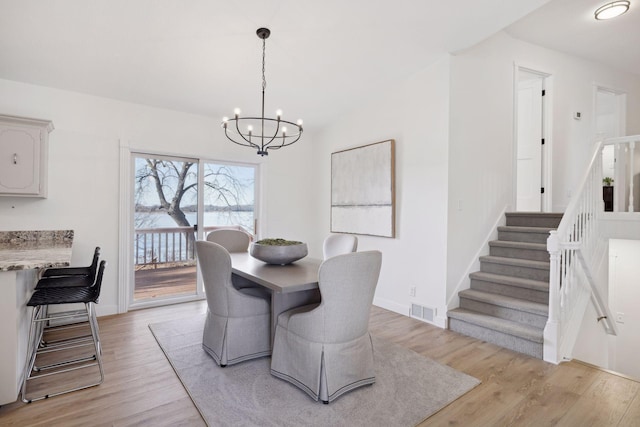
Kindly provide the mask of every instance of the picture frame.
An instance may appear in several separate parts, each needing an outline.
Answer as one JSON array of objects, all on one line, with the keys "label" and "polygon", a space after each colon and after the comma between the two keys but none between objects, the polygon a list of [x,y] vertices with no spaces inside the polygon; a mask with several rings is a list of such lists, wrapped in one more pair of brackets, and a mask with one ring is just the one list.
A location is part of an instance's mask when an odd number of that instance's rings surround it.
[{"label": "picture frame", "polygon": [[395,238],[395,143],[393,139],[382,141],[331,153],[331,232],[367,235]]}]

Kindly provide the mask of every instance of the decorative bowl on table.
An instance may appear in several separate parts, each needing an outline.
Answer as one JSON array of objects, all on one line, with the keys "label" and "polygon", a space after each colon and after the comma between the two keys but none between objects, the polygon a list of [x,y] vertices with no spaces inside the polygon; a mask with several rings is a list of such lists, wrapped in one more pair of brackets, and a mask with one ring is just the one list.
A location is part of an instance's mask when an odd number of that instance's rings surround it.
[{"label": "decorative bowl on table", "polygon": [[255,258],[268,264],[286,265],[303,258],[308,254],[307,244],[302,242],[285,240],[285,239],[275,238],[277,239],[263,239],[252,244],[250,248],[250,255]]}]

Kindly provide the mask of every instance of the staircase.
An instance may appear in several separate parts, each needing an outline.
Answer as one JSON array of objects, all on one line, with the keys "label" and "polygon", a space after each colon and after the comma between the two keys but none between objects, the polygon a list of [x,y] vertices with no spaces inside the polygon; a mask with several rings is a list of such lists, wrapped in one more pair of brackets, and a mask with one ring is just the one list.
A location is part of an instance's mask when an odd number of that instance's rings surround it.
[{"label": "staircase", "polygon": [[506,226],[498,227],[498,240],[490,242],[490,255],[480,257],[481,271],[470,274],[471,284],[469,289],[459,292],[460,307],[447,312],[449,329],[485,341],[538,358],[543,358],[543,332],[548,316],[549,288],[549,255],[546,245],[550,230],[557,229],[563,214],[518,212],[506,214]]}]

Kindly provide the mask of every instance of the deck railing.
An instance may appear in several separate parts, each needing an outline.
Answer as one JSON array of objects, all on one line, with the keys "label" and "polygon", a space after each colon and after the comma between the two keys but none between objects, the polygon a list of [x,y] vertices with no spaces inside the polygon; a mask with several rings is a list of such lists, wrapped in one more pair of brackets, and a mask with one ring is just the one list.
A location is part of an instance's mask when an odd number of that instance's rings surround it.
[{"label": "deck railing", "polygon": [[[171,265],[187,265],[195,263],[195,247],[196,233],[194,227],[187,226],[182,227],[148,228],[135,230],[135,245],[134,254],[136,267],[140,268],[148,266]],[[248,232],[241,226],[209,226],[204,228],[205,237],[210,232],[217,229],[226,228],[232,228],[241,229]]]},{"label": "deck railing", "polygon": [[603,169],[602,152],[605,146],[614,145],[618,153],[629,153],[624,163],[630,169],[628,205],[629,211],[633,212],[633,174],[635,142],[640,141],[640,135],[604,140],[597,145],[586,172],[557,229],[551,232],[547,242],[547,248],[550,254],[549,311],[548,321],[544,333],[544,359],[553,363],[558,363],[569,356],[577,337],[586,306],[590,299],[597,313],[597,321],[602,323],[607,333],[615,335],[616,331],[612,316],[601,294],[601,289],[608,288],[597,282],[594,271],[607,255],[606,244],[599,227],[599,220],[604,211],[603,192]]}]

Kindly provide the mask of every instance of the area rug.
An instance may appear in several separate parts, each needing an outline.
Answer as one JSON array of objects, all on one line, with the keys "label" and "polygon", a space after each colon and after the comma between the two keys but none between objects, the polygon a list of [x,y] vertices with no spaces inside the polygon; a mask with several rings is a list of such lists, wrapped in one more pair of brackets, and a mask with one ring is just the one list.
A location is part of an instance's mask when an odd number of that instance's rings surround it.
[{"label": "area rug", "polygon": [[480,381],[414,352],[373,336],[375,359],[376,383],[349,392],[328,405],[313,401],[298,388],[270,375],[270,358],[262,358],[220,368],[201,347],[204,316],[151,324],[150,329],[203,417],[209,426],[414,426],[477,386]]}]

